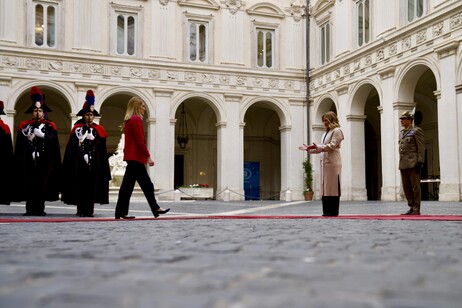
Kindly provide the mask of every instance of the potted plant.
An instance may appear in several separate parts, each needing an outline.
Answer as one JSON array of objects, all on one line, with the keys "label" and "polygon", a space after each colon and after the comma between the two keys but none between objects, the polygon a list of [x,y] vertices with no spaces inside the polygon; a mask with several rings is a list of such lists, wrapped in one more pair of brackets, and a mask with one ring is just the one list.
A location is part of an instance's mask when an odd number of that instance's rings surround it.
[{"label": "potted plant", "polygon": [[305,200],[310,201],[313,199],[313,195],[314,193],[312,188],[313,178],[313,171],[311,162],[307,159],[306,158],[303,162],[304,176],[304,192]]}]

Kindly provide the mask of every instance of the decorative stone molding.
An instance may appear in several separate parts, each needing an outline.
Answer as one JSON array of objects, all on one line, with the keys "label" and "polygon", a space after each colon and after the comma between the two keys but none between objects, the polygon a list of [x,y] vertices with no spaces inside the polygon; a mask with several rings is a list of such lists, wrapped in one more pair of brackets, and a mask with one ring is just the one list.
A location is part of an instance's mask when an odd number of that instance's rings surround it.
[{"label": "decorative stone molding", "polygon": [[[451,32],[462,27],[462,13],[458,13],[451,16],[443,15],[437,18],[431,23],[421,23],[408,30],[405,35],[392,32],[387,33],[387,39],[383,39],[383,44],[367,45],[358,52],[352,52],[353,56],[348,57],[349,53],[338,56],[337,65],[334,60],[319,70],[316,69],[310,72],[311,77],[315,82],[310,82],[310,89],[313,95],[317,95],[317,91],[325,87],[325,83],[318,81],[321,79],[326,79],[325,76],[332,75],[335,77],[331,83],[333,86],[337,82],[344,82],[353,77],[352,72],[368,72],[373,69],[378,65],[377,69],[384,69],[380,72],[382,80],[394,75],[394,67],[391,71],[385,68],[393,57],[399,57],[405,52],[414,51],[431,47],[435,40],[444,37],[450,37]],[[460,42],[454,41],[443,46],[434,47],[434,52],[438,53],[438,57],[441,58],[452,55],[456,52]],[[385,66],[380,68],[380,62]],[[324,67],[330,67],[328,72]]]},{"label": "decorative stone molding", "polygon": [[169,2],[169,0],[159,0],[159,1],[161,5],[166,6]]},{"label": "decorative stone molding", "polygon": [[153,69],[149,70],[148,75],[149,78],[158,79],[160,76],[160,71],[158,70],[151,70]]},{"label": "decorative stone molding", "polygon": [[227,0],[226,3],[226,5],[229,9],[231,13],[232,14],[234,15],[239,10],[242,5],[242,1],[240,0]]},{"label": "decorative stone molding", "polygon": [[348,85],[342,85],[338,87],[335,90],[339,96],[343,95],[348,93],[349,87]]},{"label": "decorative stone molding", "polygon": [[419,31],[416,36],[416,42],[417,44],[421,44],[425,42],[427,39],[427,30],[425,29],[426,30]]},{"label": "decorative stone molding", "polygon": [[26,67],[29,69],[37,69],[37,70],[41,68],[41,61],[38,59],[33,58],[30,58],[26,59]]},{"label": "decorative stone molding", "polygon": [[63,69],[63,63],[60,61],[51,61],[48,65],[49,70],[56,71],[62,71]]},{"label": "decorative stone molding", "polygon": [[223,85],[229,85],[230,81],[230,80],[229,76],[225,75],[221,75],[223,76],[220,76],[220,83]]},{"label": "decorative stone molding", "polygon": [[201,0],[203,1],[195,0],[178,0],[178,5],[188,7],[193,7],[205,9],[218,10],[220,9],[220,6],[213,0]]},{"label": "decorative stone molding", "polygon": [[202,76],[202,82],[205,83],[209,84],[213,83],[214,79],[214,78],[213,74],[203,73]]},{"label": "decorative stone molding", "polygon": [[130,76],[135,77],[141,77],[142,73],[140,68],[132,67],[130,67]]},{"label": "decorative stone molding", "polygon": [[103,74],[104,72],[104,67],[101,65],[90,65],[90,72],[94,74]]},{"label": "decorative stone molding", "polygon": [[439,22],[433,26],[433,37],[437,37],[442,35],[444,32],[444,24],[443,22]]},{"label": "decorative stone molding", "polygon": [[290,13],[293,17],[296,22],[299,22],[306,14],[306,6],[301,4],[291,3]]},{"label": "decorative stone molding", "polygon": [[439,58],[441,59],[456,54],[458,46],[460,45],[459,41],[452,41],[448,43],[441,46],[436,47],[434,51],[437,53]]},{"label": "decorative stone molding", "polygon": [[3,62],[2,60],[3,65],[10,67],[15,67],[19,66],[19,61],[17,57],[16,57],[7,56],[3,57]]},{"label": "decorative stone molding", "polygon": [[450,29],[453,30],[462,26],[462,14],[458,14],[453,16],[450,18]]},{"label": "decorative stone molding", "polygon": [[393,77],[396,69],[393,65],[392,67],[388,67],[382,70],[379,70],[378,73],[380,77],[382,80],[387,79]]},{"label": "decorative stone molding", "polygon": [[236,84],[241,86],[246,84],[247,78],[248,77],[242,76],[237,76],[236,80]]},{"label": "decorative stone molding", "polygon": [[185,75],[185,80],[188,81],[192,82],[196,81],[197,77],[196,78],[196,73],[191,72],[187,72]]}]

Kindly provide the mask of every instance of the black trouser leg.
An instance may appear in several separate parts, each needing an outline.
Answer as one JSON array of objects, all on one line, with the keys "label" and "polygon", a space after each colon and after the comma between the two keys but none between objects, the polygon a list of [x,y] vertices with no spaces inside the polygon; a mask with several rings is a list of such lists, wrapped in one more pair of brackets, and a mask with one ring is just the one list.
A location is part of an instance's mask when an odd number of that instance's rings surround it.
[{"label": "black trouser leg", "polygon": [[119,192],[118,200],[116,207],[115,216],[118,217],[127,215],[129,210],[129,202],[135,185],[136,179],[136,167],[134,166],[134,162],[127,162],[127,165],[123,179]]},{"label": "black trouser leg", "polygon": [[323,196],[322,198],[323,212],[323,216],[338,216],[339,212],[339,201],[340,197],[338,196]]},{"label": "black trouser leg", "polygon": [[139,170],[138,174],[137,181],[141,188],[147,200],[153,214],[160,208],[155,198],[155,191],[154,186],[147,172],[145,165],[140,164],[140,166],[138,166]]}]

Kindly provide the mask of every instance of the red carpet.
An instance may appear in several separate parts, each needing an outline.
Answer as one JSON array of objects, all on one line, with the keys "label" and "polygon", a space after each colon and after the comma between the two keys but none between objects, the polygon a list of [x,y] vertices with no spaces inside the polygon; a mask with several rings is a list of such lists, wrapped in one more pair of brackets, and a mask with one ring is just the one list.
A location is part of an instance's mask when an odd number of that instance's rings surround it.
[{"label": "red carpet", "polygon": [[360,214],[358,215],[342,215],[335,217],[309,216],[303,215],[231,215],[227,216],[223,215],[185,216],[166,216],[158,218],[150,217],[144,217],[128,220],[116,220],[113,218],[106,217],[84,218],[76,218],[72,217],[66,218],[39,217],[33,218],[0,218],[0,223],[41,223],[52,222],[56,223],[71,222],[104,222],[115,221],[120,222],[148,220],[187,220],[210,219],[339,219],[362,220],[403,220],[426,221],[462,221],[462,215],[422,215],[418,216],[396,215],[368,215]]}]

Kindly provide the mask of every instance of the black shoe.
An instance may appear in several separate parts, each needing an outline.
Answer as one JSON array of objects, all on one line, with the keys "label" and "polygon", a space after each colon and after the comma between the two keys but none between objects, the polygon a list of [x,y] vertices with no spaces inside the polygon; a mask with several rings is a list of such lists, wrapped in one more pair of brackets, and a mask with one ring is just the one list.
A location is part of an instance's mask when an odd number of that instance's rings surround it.
[{"label": "black shoe", "polygon": [[402,215],[411,215],[413,212],[413,210],[411,209],[405,213],[400,214]]},{"label": "black shoe", "polygon": [[115,219],[121,219],[119,218],[126,219],[135,219],[135,216],[121,215],[123,216],[115,216]]},{"label": "black shoe", "polygon": [[168,208],[164,210],[160,208],[153,213],[156,218],[161,214],[165,214],[170,211],[170,208]]}]

